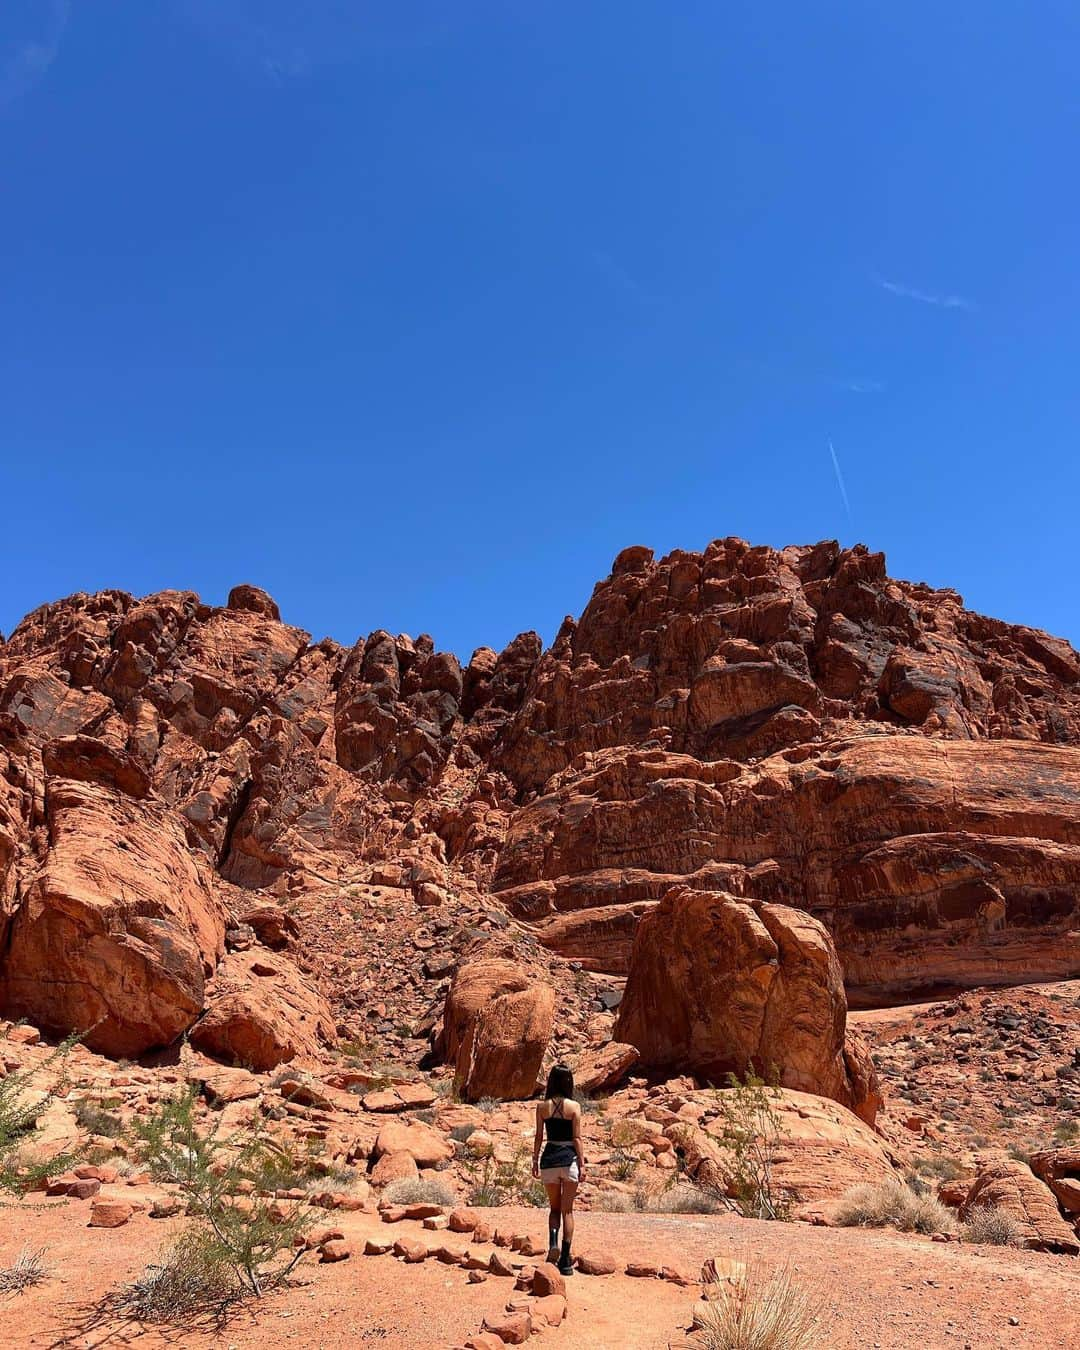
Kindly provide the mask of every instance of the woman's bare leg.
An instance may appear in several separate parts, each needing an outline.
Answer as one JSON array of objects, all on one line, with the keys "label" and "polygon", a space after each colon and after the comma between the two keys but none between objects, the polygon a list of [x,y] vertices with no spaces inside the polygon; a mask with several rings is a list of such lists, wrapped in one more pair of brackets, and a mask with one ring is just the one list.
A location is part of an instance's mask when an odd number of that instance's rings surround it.
[{"label": "woman's bare leg", "polygon": [[561,1182],[544,1183],[549,1203],[548,1230],[548,1248],[547,1258],[551,1263],[558,1259],[559,1232],[561,1217]]},{"label": "woman's bare leg", "polygon": [[561,1191],[560,1204],[564,1245],[570,1244],[573,1238],[575,1224],[574,1220],[573,1207],[578,1187],[578,1182],[564,1179],[561,1183]]}]

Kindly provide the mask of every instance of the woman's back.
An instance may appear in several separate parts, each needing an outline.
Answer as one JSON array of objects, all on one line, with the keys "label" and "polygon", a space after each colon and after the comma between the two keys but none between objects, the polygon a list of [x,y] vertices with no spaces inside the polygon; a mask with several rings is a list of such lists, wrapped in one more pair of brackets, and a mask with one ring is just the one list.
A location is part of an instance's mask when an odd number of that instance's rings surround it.
[{"label": "woman's back", "polygon": [[548,1142],[564,1143],[572,1141],[574,1132],[574,1113],[572,1109],[568,1115],[566,1110],[567,1104],[564,1099],[549,1099],[546,1103],[549,1112],[544,1119],[545,1134]]}]

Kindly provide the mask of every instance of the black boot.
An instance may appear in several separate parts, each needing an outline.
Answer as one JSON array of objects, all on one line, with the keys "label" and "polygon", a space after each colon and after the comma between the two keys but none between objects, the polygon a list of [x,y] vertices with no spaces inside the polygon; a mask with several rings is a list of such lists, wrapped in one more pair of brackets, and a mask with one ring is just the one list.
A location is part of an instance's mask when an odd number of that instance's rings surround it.
[{"label": "black boot", "polygon": [[574,1269],[571,1254],[571,1245],[569,1241],[563,1241],[561,1249],[561,1255],[558,1264],[558,1270],[564,1277],[574,1275]]},{"label": "black boot", "polygon": [[560,1226],[557,1220],[553,1226],[552,1225],[549,1217],[549,1247],[546,1257],[546,1261],[551,1264],[556,1264],[559,1258],[559,1236]]}]

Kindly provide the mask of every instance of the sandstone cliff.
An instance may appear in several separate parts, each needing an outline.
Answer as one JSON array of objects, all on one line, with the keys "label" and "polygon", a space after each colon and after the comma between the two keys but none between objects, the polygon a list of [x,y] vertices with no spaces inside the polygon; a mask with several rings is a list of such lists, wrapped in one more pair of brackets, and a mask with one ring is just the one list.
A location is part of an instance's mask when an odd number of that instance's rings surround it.
[{"label": "sandstone cliff", "polygon": [[[123,1055],[161,1046],[204,1019],[204,1040],[227,1058],[314,1050],[337,1030],[352,1035],[405,1018],[422,1028],[469,943],[511,922],[508,939],[556,987],[563,1021],[580,1026],[611,976],[626,974],[638,922],[674,884],[808,911],[830,931],[851,1000],[868,1004],[914,990],[1080,973],[1080,657],[1064,640],[969,613],[955,593],[888,579],[882,555],[829,543],[778,551],[728,539],[656,561],[643,547],[624,550],[578,620],[566,619],[550,649],[525,633],[499,654],[482,647],[465,667],[427,638],[376,632],[347,648],[286,625],[264,591],[239,585],[220,609],[178,590],[138,599],[117,591],[72,596],[31,613],[0,648],[0,1005],[56,1031],[94,1026],[94,1044]],[[222,955],[260,945],[264,929],[278,956],[243,987],[280,986],[272,998],[244,992]]]}]

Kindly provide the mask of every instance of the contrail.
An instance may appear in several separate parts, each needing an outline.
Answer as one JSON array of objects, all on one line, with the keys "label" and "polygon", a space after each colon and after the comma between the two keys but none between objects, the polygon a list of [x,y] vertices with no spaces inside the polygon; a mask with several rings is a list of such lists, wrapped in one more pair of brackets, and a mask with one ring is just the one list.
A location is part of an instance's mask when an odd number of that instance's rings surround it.
[{"label": "contrail", "polygon": [[831,437],[827,440],[838,485],[849,521],[852,522],[852,513],[840,465]]}]

